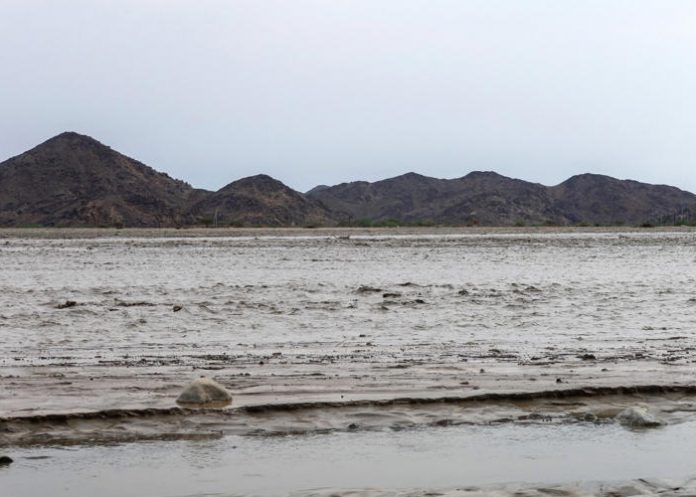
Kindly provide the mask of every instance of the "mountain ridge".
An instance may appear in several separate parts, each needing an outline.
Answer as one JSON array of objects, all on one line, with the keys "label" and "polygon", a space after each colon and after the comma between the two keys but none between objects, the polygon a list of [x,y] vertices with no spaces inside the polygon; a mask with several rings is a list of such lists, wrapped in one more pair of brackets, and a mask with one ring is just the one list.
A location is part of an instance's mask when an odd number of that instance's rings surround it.
[{"label": "mountain ridge", "polygon": [[[260,175],[235,181],[215,192],[194,188],[186,182],[171,177],[112,149],[91,137],[74,132],[63,132],[22,153],[0,163],[0,226],[92,226],[175,227],[211,223],[205,202],[224,197],[227,201],[217,208],[217,215],[234,223],[269,226],[300,225],[319,222],[328,223],[334,222],[320,202],[307,198],[268,176]],[[267,203],[274,189],[276,196],[285,193],[284,202],[272,206]],[[254,183],[265,184],[265,190]]]},{"label": "mountain ridge", "polygon": [[[379,223],[397,220],[412,224],[508,225],[573,225],[660,224],[672,221],[690,221],[696,218],[696,195],[672,186],[647,184],[632,180],[621,180],[605,175],[586,173],[575,175],[557,185],[549,186],[508,177],[492,171],[473,171],[461,177],[449,179],[438,179],[411,173],[370,183],[362,181],[343,183],[327,188],[311,190],[308,195],[320,200],[331,209],[346,213],[348,224],[365,220]],[[410,181],[410,192],[404,192],[403,184]],[[427,202],[422,202],[425,194]]]},{"label": "mountain ridge", "polygon": [[577,174],[552,187],[505,176],[493,171],[472,171],[458,178],[442,179],[411,172],[373,182],[357,181],[330,186],[321,184],[305,193],[296,191],[274,178],[261,174],[238,179],[215,191],[196,188],[114,150],[91,137],[73,132],[63,132],[24,152],[0,163],[0,226],[109,226],[160,227],[200,225],[233,226],[317,226],[389,224],[501,225],[659,224],[696,219],[696,195],[669,185],[654,185],[592,173]]}]

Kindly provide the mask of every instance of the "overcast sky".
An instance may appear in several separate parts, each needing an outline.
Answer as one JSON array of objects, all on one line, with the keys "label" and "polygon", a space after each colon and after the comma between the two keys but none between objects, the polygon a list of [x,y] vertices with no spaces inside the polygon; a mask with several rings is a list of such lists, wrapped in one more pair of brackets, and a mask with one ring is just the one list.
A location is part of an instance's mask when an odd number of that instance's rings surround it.
[{"label": "overcast sky", "polygon": [[437,177],[460,177],[473,170],[487,170],[549,185],[585,171],[672,185],[696,192],[696,1],[529,0],[325,0],[189,0],[0,0],[0,161],[13,156],[66,129],[87,134],[136,159],[200,187],[215,189],[243,176],[266,172],[298,190],[359,179],[377,180],[411,171]]}]

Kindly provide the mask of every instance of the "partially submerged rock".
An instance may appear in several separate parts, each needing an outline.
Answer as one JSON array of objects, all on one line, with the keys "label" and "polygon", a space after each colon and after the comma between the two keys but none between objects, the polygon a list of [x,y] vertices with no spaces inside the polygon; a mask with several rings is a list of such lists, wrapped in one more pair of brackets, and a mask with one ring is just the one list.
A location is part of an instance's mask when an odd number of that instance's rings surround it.
[{"label": "partially submerged rock", "polygon": [[632,428],[647,428],[661,426],[662,422],[657,419],[646,407],[640,406],[633,406],[621,411],[615,418],[623,425]]},{"label": "partially submerged rock", "polygon": [[231,402],[232,398],[231,394],[220,384],[212,379],[205,377],[201,377],[191,382],[183,391],[177,399],[177,403],[187,406],[196,407],[223,407]]},{"label": "partially submerged rock", "polygon": [[356,291],[358,293],[378,293],[383,291],[382,289],[365,285],[360,285]]},{"label": "partially submerged rock", "polygon": [[67,300],[63,303],[59,304],[54,307],[57,309],[64,309],[73,307],[77,305],[77,301]]},{"label": "partially submerged rock", "polygon": [[13,461],[14,460],[7,456],[0,456],[0,466],[5,466],[10,465]]}]

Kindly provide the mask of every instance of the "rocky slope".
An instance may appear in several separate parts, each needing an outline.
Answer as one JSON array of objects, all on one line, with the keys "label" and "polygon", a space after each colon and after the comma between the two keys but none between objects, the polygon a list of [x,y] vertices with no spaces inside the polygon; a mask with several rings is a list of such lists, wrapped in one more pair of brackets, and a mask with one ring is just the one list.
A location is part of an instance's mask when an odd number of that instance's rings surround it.
[{"label": "rocky slope", "polygon": [[190,185],[172,178],[113,150],[90,137],[67,131],[22,154],[0,164],[0,226],[38,225],[49,226],[173,226],[191,222],[183,207],[186,201],[197,193]]},{"label": "rocky slope", "polygon": [[192,206],[191,212],[200,222],[221,226],[288,226],[331,225],[335,224],[332,213],[320,202],[293,190],[282,183],[266,175],[258,175],[238,180],[211,194]]},{"label": "rocky slope", "polygon": [[671,186],[646,184],[630,180],[620,180],[607,176],[592,174],[581,174],[573,177],[558,185],[548,189],[554,201],[554,205],[563,215],[569,224],[584,222],[595,224],[627,224],[632,225],[646,223],[663,224],[683,220],[696,220],[696,195]]},{"label": "rocky slope", "polygon": [[217,217],[218,225],[258,225],[271,226],[321,224],[333,224],[331,214],[318,200],[310,199],[267,176],[261,175],[236,181],[216,192],[195,189],[186,183],[172,178],[118,152],[90,137],[68,131],[0,164],[0,226],[93,226],[168,227],[213,223]]},{"label": "rocky slope", "polygon": [[667,223],[696,216],[696,196],[673,187],[646,184],[628,180],[619,180],[606,176],[587,174],[573,177],[559,185],[551,187],[510,178],[491,172],[473,172],[463,177],[454,179],[436,179],[412,173],[372,183],[362,182],[346,183],[327,188],[314,188],[308,195],[319,200],[335,212],[340,221],[347,224],[358,223],[362,220],[381,222],[393,219],[406,223],[465,224],[474,225],[557,224],[562,225]]},{"label": "rocky slope", "polygon": [[474,172],[462,178],[447,180],[432,178],[412,173],[373,183],[361,182],[349,183],[310,192],[310,196],[318,199],[334,211],[345,213],[354,220],[367,219],[379,221],[394,219],[409,223],[430,222],[445,224],[513,224],[517,222],[539,223],[549,219],[559,220],[559,214],[552,209],[549,193],[544,186],[509,178],[490,172]]},{"label": "rocky slope", "polygon": [[696,195],[668,186],[647,184],[592,174],[583,174],[551,187],[510,178],[491,172],[474,172],[457,179],[439,179],[411,173],[372,183],[360,181],[332,186],[321,185],[303,194],[264,174],[238,180],[215,192],[197,189],[115,151],[88,136],[66,132],[0,164],[0,226],[97,226],[168,227],[192,225],[243,226],[322,226],[378,223],[468,225],[600,224],[668,224],[682,220],[696,221]]}]

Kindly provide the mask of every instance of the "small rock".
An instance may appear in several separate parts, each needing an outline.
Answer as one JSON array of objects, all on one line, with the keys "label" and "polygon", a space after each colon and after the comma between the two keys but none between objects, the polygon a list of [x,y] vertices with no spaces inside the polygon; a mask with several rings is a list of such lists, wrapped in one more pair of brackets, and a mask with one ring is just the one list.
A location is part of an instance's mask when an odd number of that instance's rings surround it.
[{"label": "small rock", "polygon": [[382,292],[382,289],[368,286],[366,285],[362,285],[355,291],[358,293],[377,293]]},{"label": "small rock", "polygon": [[6,466],[11,464],[11,462],[12,464],[14,460],[7,456],[0,456],[0,466]]},{"label": "small rock", "polygon": [[172,309],[174,313],[175,312],[179,312],[183,307],[179,305],[174,305]]},{"label": "small rock", "polygon": [[227,405],[231,402],[232,398],[230,394],[222,385],[211,379],[206,377],[201,377],[191,382],[183,391],[177,399],[177,403],[184,405],[188,405],[200,407],[215,407]]},{"label": "small rock", "polygon": [[615,418],[623,425],[632,428],[645,428],[661,426],[662,424],[646,407],[640,406],[633,406],[621,411]]},{"label": "small rock", "polygon": [[73,307],[77,305],[77,303],[76,301],[66,300],[64,303],[56,305],[55,308],[58,309],[63,309]]}]

